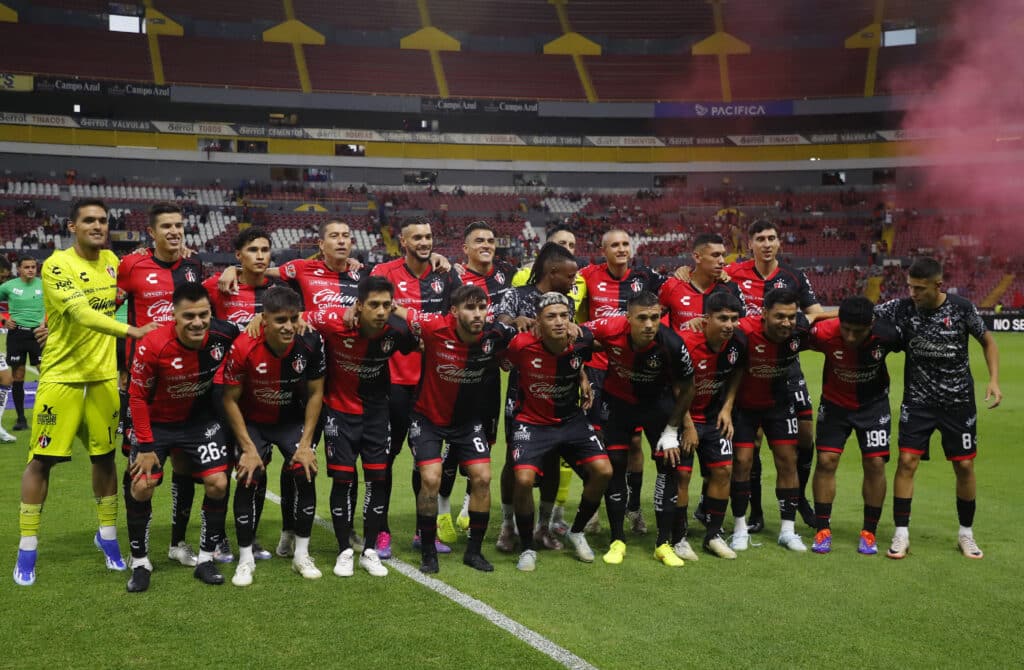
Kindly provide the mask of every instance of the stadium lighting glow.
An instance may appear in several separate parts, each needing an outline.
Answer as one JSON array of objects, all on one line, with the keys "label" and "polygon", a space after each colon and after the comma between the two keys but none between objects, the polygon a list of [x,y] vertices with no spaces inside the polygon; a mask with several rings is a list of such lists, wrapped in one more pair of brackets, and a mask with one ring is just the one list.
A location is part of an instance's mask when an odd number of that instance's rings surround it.
[{"label": "stadium lighting glow", "polygon": [[121,32],[138,34],[145,32],[145,21],[137,16],[133,16],[110,14],[108,26],[110,32]]},{"label": "stadium lighting glow", "polygon": [[917,44],[917,39],[916,28],[907,28],[909,29],[889,30],[883,32],[883,47],[891,47],[913,45]]}]

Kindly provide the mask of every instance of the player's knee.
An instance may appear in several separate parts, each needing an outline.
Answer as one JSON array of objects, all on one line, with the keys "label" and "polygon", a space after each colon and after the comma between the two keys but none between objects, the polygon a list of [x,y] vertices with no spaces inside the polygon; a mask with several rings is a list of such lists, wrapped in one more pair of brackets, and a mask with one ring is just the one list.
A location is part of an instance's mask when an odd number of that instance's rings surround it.
[{"label": "player's knee", "polygon": [[147,481],[143,478],[140,478],[133,481],[130,488],[130,494],[133,499],[138,502],[145,502],[152,499],[155,488],[149,485]]},{"label": "player's knee", "polygon": [[920,462],[920,455],[901,451],[898,464],[898,474],[909,475],[913,475],[916,471]]},{"label": "player's knee", "polygon": [[203,482],[206,495],[213,499],[220,499],[226,496],[228,483],[226,473],[220,472],[203,478]]},{"label": "player's knee", "polygon": [[525,488],[532,489],[536,478],[536,475],[534,471],[527,469],[522,469],[518,470],[514,470],[514,480],[517,488]]},{"label": "player's knee", "polygon": [[863,459],[863,469],[865,476],[872,477],[880,477],[884,478],[886,462],[884,458],[880,456]]},{"label": "player's knee", "polygon": [[834,475],[837,469],[838,463],[839,461],[838,454],[827,452],[818,452],[816,471],[828,475]]},{"label": "player's knee", "polygon": [[472,493],[478,494],[488,492],[491,484],[491,475],[490,468],[488,468],[484,471],[470,471],[468,477],[469,475],[470,484]]},{"label": "player's knee", "polygon": [[612,466],[610,460],[606,459],[598,459],[590,463],[587,469],[590,477],[605,481],[610,480],[612,473]]},{"label": "player's knee", "polygon": [[421,491],[430,494],[436,495],[440,487],[441,477],[442,474],[440,468],[420,469],[421,485]]},{"label": "player's knee", "polygon": [[728,484],[732,477],[733,472],[733,468],[727,465],[726,466],[711,468],[709,478],[711,483],[717,485],[723,485]]},{"label": "player's knee", "polygon": [[973,459],[967,459],[969,460],[953,461],[953,467],[955,475],[959,479],[968,479],[974,475]]}]

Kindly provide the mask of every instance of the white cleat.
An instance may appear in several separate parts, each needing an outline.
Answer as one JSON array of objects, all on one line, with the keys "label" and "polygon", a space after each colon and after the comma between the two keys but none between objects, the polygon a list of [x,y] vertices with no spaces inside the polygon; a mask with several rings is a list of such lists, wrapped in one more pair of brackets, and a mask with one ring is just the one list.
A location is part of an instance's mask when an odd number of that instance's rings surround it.
[{"label": "white cleat", "polygon": [[335,566],[333,570],[334,574],[339,577],[351,577],[354,573],[354,553],[353,549],[349,548],[340,553],[337,558]]},{"label": "white cleat", "polygon": [[385,577],[388,573],[388,569],[382,563],[376,551],[372,549],[367,549],[359,556],[359,563],[360,567],[367,571],[371,576],[378,577]]},{"label": "white cleat", "polygon": [[565,536],[569,544],[573,547],[575,555],[581,562],[590,563],[594,562],[595,555],[589,545],[583,532],[576,533],[569,531]]},{"label": "white cleat", "polygon": [[306,579],[318,579],[322,577],[322,573],[316,566],[311,556],[307,554],[295,557],[292,562],[292,569],[301,576]]},{"label": "white cleat", "polygon": [[965,557],[973,559],[982,559],[984,555],[982,551],[978,546],[973,536],[963,535],[958,536],[958,548]]},{"label": "white cleat", "polygon": [[689,544],[685,538],[673,546],[674,552],[679,558],[685,561],[695,561],[699,560],[699,557]]},{"label": "white cleat", "polygon": [[800,536],[793,532],[788,532],[784,533],[781,533],[778,538],[778,544],[791,551],[800,552],[806,552],[807,548]]},{"label": "white cleat", "polygon": [[255,562],[243,561],[239,561],[234,574],[231,579],[232,584],[239,587],[245,587],[253,584],[253,577],[255,570]]},{"label": "white cleat", "polygon": [[725,540],[721,536],[716,536],[705,542],[704,547],[708,552],[720,558],[727,559],[736,559],[737,555]]},{"label": "white cleat", "polygon": [[12,443],[17,441],[17,437],[9,433],[4,429],[0,426],[0,442],[7,443]]},{"label": "white cleat", "polygon": [[532,572],[536,570],[537,555],[535,550],[526,550],[521,553],[516,565],[517,570],[527,572]]},{"label": "white cleat", "polygon": [[748,550],[750,545],[749,533],[743,532],[745,533],[735,533],[733,534],[729,543],[729,547],[735,552]]},{"label": "white cleat", "polygon": [[168,551],[168,559],[179,562],[182,565],[188,567],[195,567],[197,564],[197,556],[192,547],[183,540],[176,545],[171,546]]}]

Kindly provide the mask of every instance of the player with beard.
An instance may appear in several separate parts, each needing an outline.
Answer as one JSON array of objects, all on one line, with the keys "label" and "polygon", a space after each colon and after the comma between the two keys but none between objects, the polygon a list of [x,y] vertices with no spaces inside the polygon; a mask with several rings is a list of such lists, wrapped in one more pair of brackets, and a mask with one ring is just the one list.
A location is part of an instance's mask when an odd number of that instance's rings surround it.
[{"label": "player with beard", "polygon": [[128,530],[131,546],[131,577],[127,585],[128,592],[142,592],[149,588],[153,567],[148,557],[148,543],[154,488],[161,483],[163,463],[172,451],[179,451],[189,463],[192,475],[202,480],[205,489],[200,537],[200,550],[193,576],[207,584],[218,585],[225,581],[214,563],[214,552],[224,537],[227,509],[229,456],[227,432],[214,408],[213,385],[215,375],[239,332],[237,326],[225,321],[213,320],[208,292],[199,283],[184,283],[175,289],[172,298],[174,321],[148,334],[139,341],[131,371],[130,406],[134,417],[129,471],[130,479],[125,491]]},{"label": "player with beard", "polygon": [[365,545],[359,559],[360,566],[373,576],[384,577],[387,573],[376,550],[385,508],[385,479],[391,447],[390,424],[387,408],[391,381],[388,362],[394,354],[417,351],[417,342],[405,322],[392,313],[394,288],[388,280],[377,276],[366,276],[360,282],[358,299],[353,309],[356,319],[356,324],[346,324],[346,313],[336,307],[305,313],[307,320],[324,338],[329,369],[324,399],[324,432],[328,471],[333,479],[330,501],[332,520],[339,550],[333,573],[340,577],[351,577],[354,572],[354,552],[350,544],[354,512],[350,490],[357,459],[361,459],[366,485],[363,509]]},{"label": "player with beard", "polygon": [[889,433],[891,418],[889,395],[889,378],[884,359],[889,352],[903,350],[901,332],[888,321],[873,318],[873,303],[862,295],[844,299],[839,306],[839,319],[816,323],[810,330],[809,347],[824,354],[822,397],[819,407],[816,442],[818,455],[813,481],[817,529],[812,549],[816,553],[830,553],[832,541],[830,518],[836,493],[835,474],[845,444],[851,432],[855,432],[862,453],[864,514],[858,552],[866,555],[877,554],[875,535],[886,491],[885,465],[889,458]]},{"label": "player with beard", "polygon": [[[588,320],[625,315],[627,299],[645,290],[657,295],[666,279],[647,267],[631,267],[633,251],[629,234],[617,228],[603,233],[601,246],[606,262],[585,267],[580,273],[587,285]],[[630,441],[626,476],[628,497],[626,515],[634,534],[646,534],[647,528],[640,506],[644,461],[645,461],[639,433]],[[607,405],[601,391],[607,368],[607,357],[599,351],[590,362],[587,373],[594,390],[594,403],[587,417],[599,432],[607,419]]]},{"label": "player with beard", "polygon": [[684,559],[694,559],[695,555],[685,539],[687,514],[685,495],[693,458],[692,449],[699,440],[692,421],[683,422],[694,396],[693,371],[689,354],[680,336],[668,326],[661,323],[661,309],[656,295],[645,290],[627,300],[627,315],[606,317],[584,324],[593,334],[595,350],[606,352],[608,364],[603,392],[609,409],[604,431],[607,451],[614,472],[605,493],[606,508],[611,529],[611,546],[602,559],[609,564],[622,564],[626,551],[624,521],[626,506],[626,464],[629,444],[640,427],[653,446],[652,457],[656,465],[655,506],[658,534],[654,559],[670,567],[682,567]]},{"label": "player with beard", "polygon": [[522,332],[514,338],[507,353],[507,360],[520,373],[512,429],[511,453],[515,478],[515,514],[522,550],[516,566],[520,571],[535,571],[537,557],[533,544],[534,513],[533,486],[537,474],[543,474],[548,452],[559,453],[583,473],[585,483],[576,517],[566,537],[580,561],[590,563],[595,559],[583,532],[585,524],[596,511],[611,475],[611,466],[600,439],[585,417],[585,407],[593,399],[584,386],[587,382],[583,366],[592,351],[593,335],[584,328],[573,342],[568,339],[574,310],[569,298],[561,292],[543,293],[537,304],[537,335]]},{"label": "player with beard", "polygon": [[[535,323],[541,296],[548,292],[556,292],[567,296],[572,290],[578,268],[575,258],[565,247],[549,242],[543,246],[533,266],[528,285],[508,291],[495,312],[495,319],[516,327],[521,333],[530,330]],[[501,474],[500,489],[503,522],[496,543],[497,550],[506,553],[515,552],[516,533],[513,494],[515,481],[509,452]],[[540,517],[533,541],[544,548],[557,550],[562,548],[562,544],[552,531],[550,522],[559,488],[559,482],[554,476],[542,478],[540,496]],[[512,414],[517,396],[517,371],[511,370],[508,378],[505,422],[506,444],[510,450]],[[552,473],[558,470],[558,454],[551,451],[550,461],[544,465],[546,471]]]},{"label": "player with beard", "polygon": [[[202,281],[202,265],[197,259],[184,256],[184,218],[180,207],[172,202],[155,203],[149,210],[148,231],[154,246],[141,253],[129,254],[123,258],[118,271],[119,299],[127,303],[127,318],[129,325],[142,326],[154,322],[162,325],[173,322],[172,294],[179,285]],[[172,469],[171,482],[171,537],[168,558],[186,566],[195,567],[197,559],[193,547],[185,540],[194,500],[196,482],[192,478],[190,464],[178,451],[171,454]],[[128,408],[129,378],[134,359],[136,341],[127,339],[125,349],[122,406]],[[131,443],[131,414],[123,411],[125,434],[122,450],[128,457]],[[216,558],[220,562],[230,562],[234,558],[225,535],[223,546],[219,547]],[[127,468],[123,479],[126,487],[130,482]]]},{"label": "player with beard", "polygon": [[976,479],[973,463],[977,453],[977,411],[969,359],[969,336],[981,343],[989,375],[985,398],[990,409],[998,406],[1003,398],[999,385],[999,353],[995,339],[987,330],[975,306],[967,300],[943,290],[943,272],[941,264],[933,258],[920,257],[908,267],[909,298],[893,300],[875,307],[875,316],[891,321],[901,329],[906,350],[904,389],[899,431],[900,458],[893,485],[895,533],[887,556],[896,559],[904,559],[909,549],[909,525],[915,473],[922,458],[927,458],[931,433],[938,429],[946,458],[952,463],[956,481],[956,506],[959,519],[958,547],[965,557],[979,560],[984,556],[973,535],[973,523],[976,507]]},{"label": "player with beard", "polygon": [[517,331],[504,323],[487,322],[488,296],[479,286],[462,285],[452,293],[450,314],[443,316],[417,314],[414,310],[396,309],[396,314],[407,319],[411,327],[418,332],[424,347],[424,370],[411,418],[409,441],[422,482],[417,501],[417,528],[421,538],[422,562],[420,570],[427,574],[439,572],[435,542],[438,492],[442,481],[442,442],[447,443],[448,453],[444,458],[465,469],[471,486],[469,542],[462,562],[478,570],[489,572],[494,568],[482,555],[482,543],[489,520],[490,498],[490,441],[482,418],[491,410],[492,400],[483,390],[498,373],[499,361]]},{"label": "player with beard", "polygon": [[302,305],[297,293],[283,285],[269,289],[263,296],[264,331],[256,337],[244,334],[235,341],[215,380],[222,386],[224,411],[237,442],[236,470],[239,483],[234,496],[234,511],[240,561],[231,582],[237,586],[250,586],[255,571],[254,544],[266,490],[266,468],[276,444],[285,461],[281,469],[294,479],[295,500],[293,509],[287,511],[293,522],[295,550],[292,568],[306,579],[318,579],[321,575],[308,552],[316,504],[316,494],[313,479],[318,470],[315,452],[326,370],[322,340],[316,332],[297,333]]},{"label": "player with beard", "polygon": [[[441,314],[448,313],[452,289],[460,283],[455,271],[437,271],[433,265],[433,237],[430,222],[424,219],[410,219],[403,223],[399,240],[404,252],[404,257],[375,266],[371,275],[385,277],[394,287],[394,303],[400,306],[413,309],[420,313]],[[407,436],[414,395],[421,374],[422,354],[417,350],[395,356],[390,360],[391,382],[389,409],[392,442],[384,487],[384,512],[381,530],[378,536],[376,549],[381,558],[391,558],[391,530],[389,524],[389,513],[393,484],[393,464]],[[418,497],[420,486],[419,472],[414,468],[412,482],[413,493]],[[442,553],[450,553],[451,548],[437,540],[436,549]],[[413,545],[419,545],[419,538],[414,536]]]}]

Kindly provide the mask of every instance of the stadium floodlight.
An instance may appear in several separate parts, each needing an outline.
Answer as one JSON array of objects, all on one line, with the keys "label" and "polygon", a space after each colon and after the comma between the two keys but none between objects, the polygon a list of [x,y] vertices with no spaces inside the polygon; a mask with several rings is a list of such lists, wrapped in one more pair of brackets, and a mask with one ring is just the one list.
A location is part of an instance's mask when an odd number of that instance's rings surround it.
[{"label": "stadium floodlight", "polygon": [[889,30],[883,31],[883,47],[890,47],[914,45],[917,43],[917,32],[916,28],[905,28],[907,29]]},{"label": "stadium floodlight", "polygon": [[109,14],[109,31],[114,32],[121,32],[138,34],[144,31],[144,21],[137,16],[133,16]]}]

